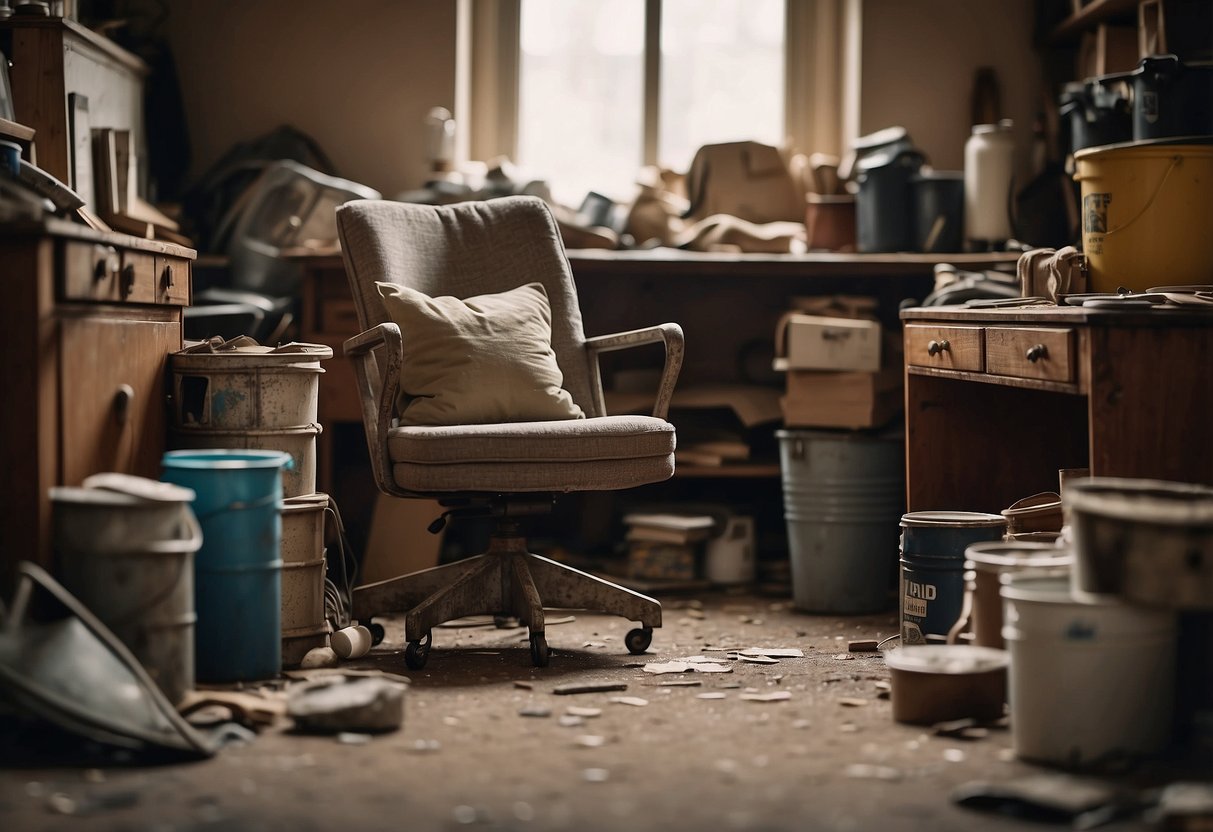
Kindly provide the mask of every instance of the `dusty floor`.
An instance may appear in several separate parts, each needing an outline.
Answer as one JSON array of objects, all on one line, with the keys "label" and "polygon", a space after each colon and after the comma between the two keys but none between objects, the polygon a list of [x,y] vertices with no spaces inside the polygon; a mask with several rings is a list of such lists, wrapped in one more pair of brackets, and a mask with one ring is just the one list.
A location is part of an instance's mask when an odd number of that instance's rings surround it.
[{"label": "dusty floor", "polygon": [[[847,654],[847,640],[884,638],[897,630],[893,614],[855,618],[805,616],[762,597],[702,596],[702,611],[688,608],[686,599],[669,598],[648,661],[702,654],[714,647],[798,647],[806,656],[768,665],[731,662],[733,673],[651,676],[621,646],[630,624],[622,619],[577,613],[574,621],[548,627],[553,663],[546,669],[531,668],[524,631],[487,628],[439,629],[427,668],[417,673],[405,670],[397,630],[361,664],[410,675],[404,729],[357,745],[269,728],[249,745],[228,747],[208,762],[152,768],[0,770],[0,828],[9,832],[68,829],[159,830],[441,830],[462,828],[506,830],[947,830],[1044,828],[1038,824],[957,808],[947,798],[954,786],[974,780],[1003,781],[1043,770],[1012,760],[1006,730],[975,741],[949,739],[891,721],[889,700],[879,699],[877,682],[888,677],[880,654]],[[572,682],[626,682],[627,691],[556,696],[553,687]],[[601,715],[571,727],[559,723],[568,706],[601,708]],[[747,689],[791,694],[786,701],[743,701]],[[519,715],[527,706],[550,710],[550,717]],[[619,696],[643,698],[643,706],[610,701]],[[1145,828],[1139,820],[1116,825],[1119,829]],[[699,686],[670,686],[669,681],[698,681]]]}]

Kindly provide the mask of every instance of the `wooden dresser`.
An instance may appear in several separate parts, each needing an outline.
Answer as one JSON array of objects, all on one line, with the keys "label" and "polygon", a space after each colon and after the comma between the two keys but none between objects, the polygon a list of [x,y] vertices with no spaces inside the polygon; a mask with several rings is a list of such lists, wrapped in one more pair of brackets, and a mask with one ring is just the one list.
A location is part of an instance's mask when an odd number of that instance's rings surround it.
[{"label": "wooden dresser", "polygon": [[51,516],[48,488],[58,485],[76,485],[93,472],[119,471],[158,479],[166,438],[166,356],[182,347],[182,308],[190,303],[192,248],[108,233],[57,220],[42,223],[0,223],[0,275],[4,296],[0,309],[0,337],[4,352],[0,367],[4,404],[0,409],[0,436],[5,486],[0,506],[0,586],[8,587],[15,561],[27,559],[49,564]]}]

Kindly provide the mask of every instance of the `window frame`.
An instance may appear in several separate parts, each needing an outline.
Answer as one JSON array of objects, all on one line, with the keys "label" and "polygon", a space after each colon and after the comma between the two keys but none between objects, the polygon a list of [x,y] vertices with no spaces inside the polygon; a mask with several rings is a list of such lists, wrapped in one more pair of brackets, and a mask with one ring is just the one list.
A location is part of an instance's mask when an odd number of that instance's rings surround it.
[{"label": "window frame", "polygon": [[[861,40],[862,0],[785,0],[784,99],[784,134],[787,142],[798,151],[839,154],[858,133],[859,50]],[[517,158],[521,0],[459,0],[459,31],[457,39],[456,151],[459,161]],[[660,112],[660,41],[662,0],[645,0],[644,68],[642,165],[657,164]]]}]

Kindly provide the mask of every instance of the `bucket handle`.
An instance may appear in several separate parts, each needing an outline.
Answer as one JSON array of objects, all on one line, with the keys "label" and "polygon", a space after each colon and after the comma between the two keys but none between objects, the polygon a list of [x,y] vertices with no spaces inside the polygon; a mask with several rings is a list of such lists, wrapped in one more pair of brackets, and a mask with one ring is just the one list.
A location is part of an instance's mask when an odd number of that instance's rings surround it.
[{"label": "bucket handle", "polygon": [[[190,535],[187,539],[154,542],[140,548],[140,552],[159,554],[173,554],[196,551],[202,544],[202,529],[192,510],[183,505],[186,525]],[[108,624],[111,628],[124,625],[153,608],[167,598],[176,590],[188,559],[184,557],[179,557],[171,580],[166,581],[165,586],[149,598],[141,605],[137,606],[125,614],[109,619]]]},{"label": "bucket handle", "polygon": [[973,591],[966,590],[963,597],[962,608],[956,621],[951,627],[946,636],[946,644],[953,645],[960,643],[962,635],[971,624],[973,609]]},{"label": "bucket handle", "polygon": [[1126,222],[1116,227],[1105,232],[1105,238],[1126,229],[1144,215],[1156,199],[1172,172],[1182,163],[1183,159],[1182,155],[1176,154],[1171,157],[1171,163],[1152,194],[1145,204],[1136,215]]}]

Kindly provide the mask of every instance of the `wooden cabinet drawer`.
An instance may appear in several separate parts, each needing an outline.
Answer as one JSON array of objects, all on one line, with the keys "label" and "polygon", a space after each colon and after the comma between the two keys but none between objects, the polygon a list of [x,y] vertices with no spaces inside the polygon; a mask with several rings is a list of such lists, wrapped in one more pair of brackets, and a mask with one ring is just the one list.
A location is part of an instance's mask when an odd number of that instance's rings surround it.
[{"label": "wooden cabinet drawer", "polygon": [[1072,382],[1075,376],[1074,333],[1072,329],[1050,328],[1013,328],[991,327],[986,329],[986,372],[990,374],[1064,382]]},{"label": "wooden cabinet drawer", "polygon": [[125,251],[122,255],[122,267],[118,279],[119,300],[135,303],[185,305],[189,299],[189,262],[180,258],[155,255],[147,252]]},{"label": "wooden cabinet drawer", "polygon": [[325,334],[347,337],[351,337],[361,332],[355,303],[353,299],[329,299],[325,301],[321,309],[320,320],[320,331]]},{"label": "wooden cabinet drawer", "polygon": [[121,265],[121,257],[118,249],[109,245],[74,241],[64,243],[59,265],[58,283],[63,298],[69,300],[100,301],[115,301],[119,299],[119,276]]},{"label": "wooden cabinet drawer", "polygon": [[905,358],[907,365],[979,372],[983,371],[983,331],[981,327],[956,326],[940,326],[928,324],[907,324],[905,328]]}]

